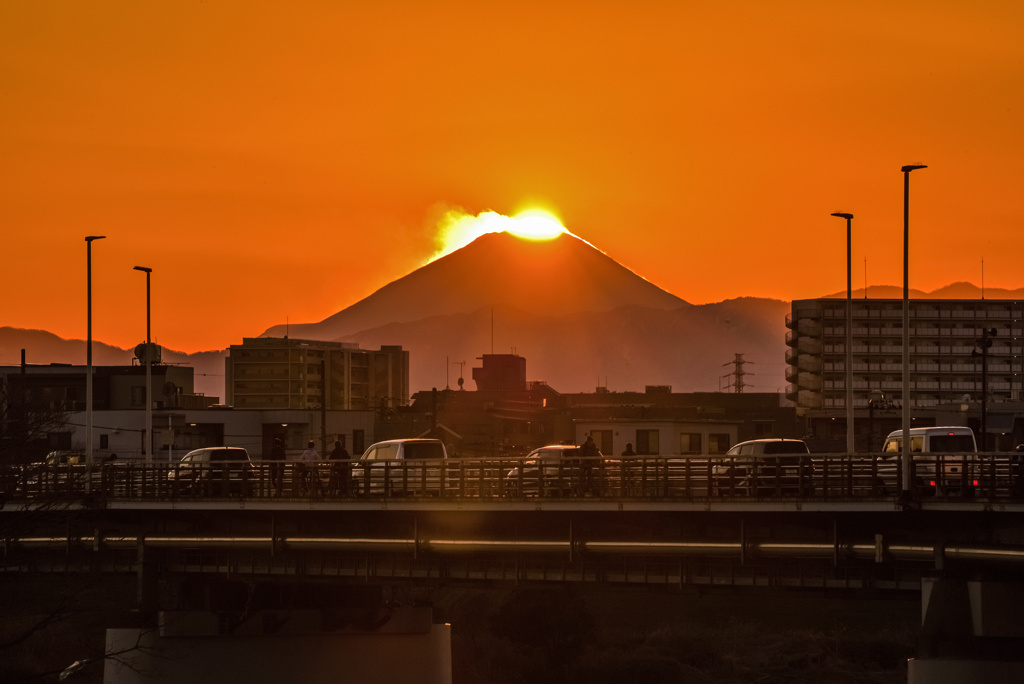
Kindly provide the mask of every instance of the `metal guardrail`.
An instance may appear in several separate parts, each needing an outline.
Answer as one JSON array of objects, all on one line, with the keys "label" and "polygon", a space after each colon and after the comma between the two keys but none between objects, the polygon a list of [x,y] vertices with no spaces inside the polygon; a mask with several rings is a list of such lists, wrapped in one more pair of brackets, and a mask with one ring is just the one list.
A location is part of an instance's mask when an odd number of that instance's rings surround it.
[{"label": "metal guardrail", "polygon": [[[873,455],[813,454],[751,457],[636,457],[608,459],[587,463],[577,460],[543,461],[503,458],[473,459],[453,458],[442,461],[325,462],[316,464],[286,463],[278,473],[266,461],[251,468],[224,468],[187,478],[163,465],[126,462],[94,466],[42,464],[0,467],[0,493],[5,501],[40,502],[78,498],[161,501],[234,499],[373,499],[574,500],[588,498],[631,500],[777,500],[891,500],[902,495],[901,470],[897,459]],[[1024,468],[1017,454],[987,453],[983,454],[919,456],[913,463],[911,492],[915,497],[945,499],[1024,500]]]}]

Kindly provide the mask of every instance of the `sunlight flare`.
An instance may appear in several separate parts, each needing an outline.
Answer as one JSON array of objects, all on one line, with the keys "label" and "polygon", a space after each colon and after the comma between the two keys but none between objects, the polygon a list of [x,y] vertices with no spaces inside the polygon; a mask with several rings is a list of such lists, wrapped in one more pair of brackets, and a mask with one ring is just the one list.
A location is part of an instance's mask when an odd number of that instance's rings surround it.
[{"label": "sunlight flare", "polygon": [[551,240],[563,234],[571,234],[551,212],[537,209],[526,210],[511,217],[491,211],[482,212],[475,216],[458,209],[452,209],[444,213],[438,223],[435,238],[437,252],[432,256],[431,261],[451,253],[467,245],[477,238],[485,234],[506,232],[524,239],[537,240]]}]

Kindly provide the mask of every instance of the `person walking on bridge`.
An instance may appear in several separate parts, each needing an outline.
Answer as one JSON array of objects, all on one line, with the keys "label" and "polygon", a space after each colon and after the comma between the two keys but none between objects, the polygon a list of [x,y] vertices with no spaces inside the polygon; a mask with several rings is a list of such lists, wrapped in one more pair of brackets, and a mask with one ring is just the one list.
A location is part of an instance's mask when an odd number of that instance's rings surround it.
[{"label": "person walking on bridge", "polygon": [[280,437],[274,437],[273,444],[269,455],[270,473],[270,487],[273,488],[275,496],[281,496],[283,487],[286,456],[282,441]]},{"label": "person walking on bridge", "polygon": [[598,494],[596,487],[597,487],[594,476],[594,469],[600,465],[599,459],[600,455],[592,435],[588,435],[584,443],[579,450],[580,471],[579,475],[580,483],[579,495],[583,496],[589,493],[595,496]]},{"label": "person walking on bridge", "polygon": [[320,455],[316,449],[314,440],[309,440],[307,444],[307,448],[302,452],[296,465],[296,471],[297,481],[295,487],[299,496],[306,495],[313,495],[319,487],[318,486],[319,482],[316,471],[316,465],[320,460]]},{"label": "person walking on bridge", "polygon": [[334,447],[329,456],[331,463],[331,491],[339,496],[348,496],[351,472],[350,467],[350,457],[349,453],[340,440],[337,440]]}]

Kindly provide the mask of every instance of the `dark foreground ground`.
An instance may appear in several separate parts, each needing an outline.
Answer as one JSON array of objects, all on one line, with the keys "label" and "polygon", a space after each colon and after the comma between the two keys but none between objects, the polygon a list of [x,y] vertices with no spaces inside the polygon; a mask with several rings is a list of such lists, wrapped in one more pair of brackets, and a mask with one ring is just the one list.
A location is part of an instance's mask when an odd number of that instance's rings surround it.
[{"label": "dark foreground ground", "polygon": [[[568,684],[771,682],[897,683],[906,681],[906,659],[912,657],[920,613],[919,597],[750,589],[660,591],[632,588],[561,585],[496,589],[385,590],[385,597],[399,601],[428,600],[435,606],[437,616],[452,625],[454,684]],[[59,672],[78,660],[86,663],[66,681],[98,684],[102,679],[101,657],[106,626],[130,626],[135,598],[134,577],[0,577],[0,682],[57,682]]]}]

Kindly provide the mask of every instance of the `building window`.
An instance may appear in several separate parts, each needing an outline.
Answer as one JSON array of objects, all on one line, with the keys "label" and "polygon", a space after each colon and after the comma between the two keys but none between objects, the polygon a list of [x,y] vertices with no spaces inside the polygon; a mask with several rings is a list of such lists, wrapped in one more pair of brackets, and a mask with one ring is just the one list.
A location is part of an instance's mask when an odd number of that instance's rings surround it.
[{"label": "building window", "polygon": [[636,430],[636,453],[640,455],[655,455],[659,454],[659,434],[658,430]]},{"label": "building window", "polygon": [[701,433],[680,433],[680,443],[679,454],[702,454]]},{"label": "building window", "polygon": [[109,434],[101,434],[99,437],[99,449],[109,449]]},{"label": "building window", "polygon": [[729,450],[730,443],[730,439],[728,434],[714,433],[708,435],[708,454],[722,454]]},{"label": "building window", "polygon": [[146,390],[145,386],[133,386],[131,389],[131,405],[134,407],[145,407],[145,400]]},{"label": "building window", "polygon": [[353,429],[353,450],[354,458],[356,458],[363,453],[365,449],[364,436],[364,430],[360,429]]}]

